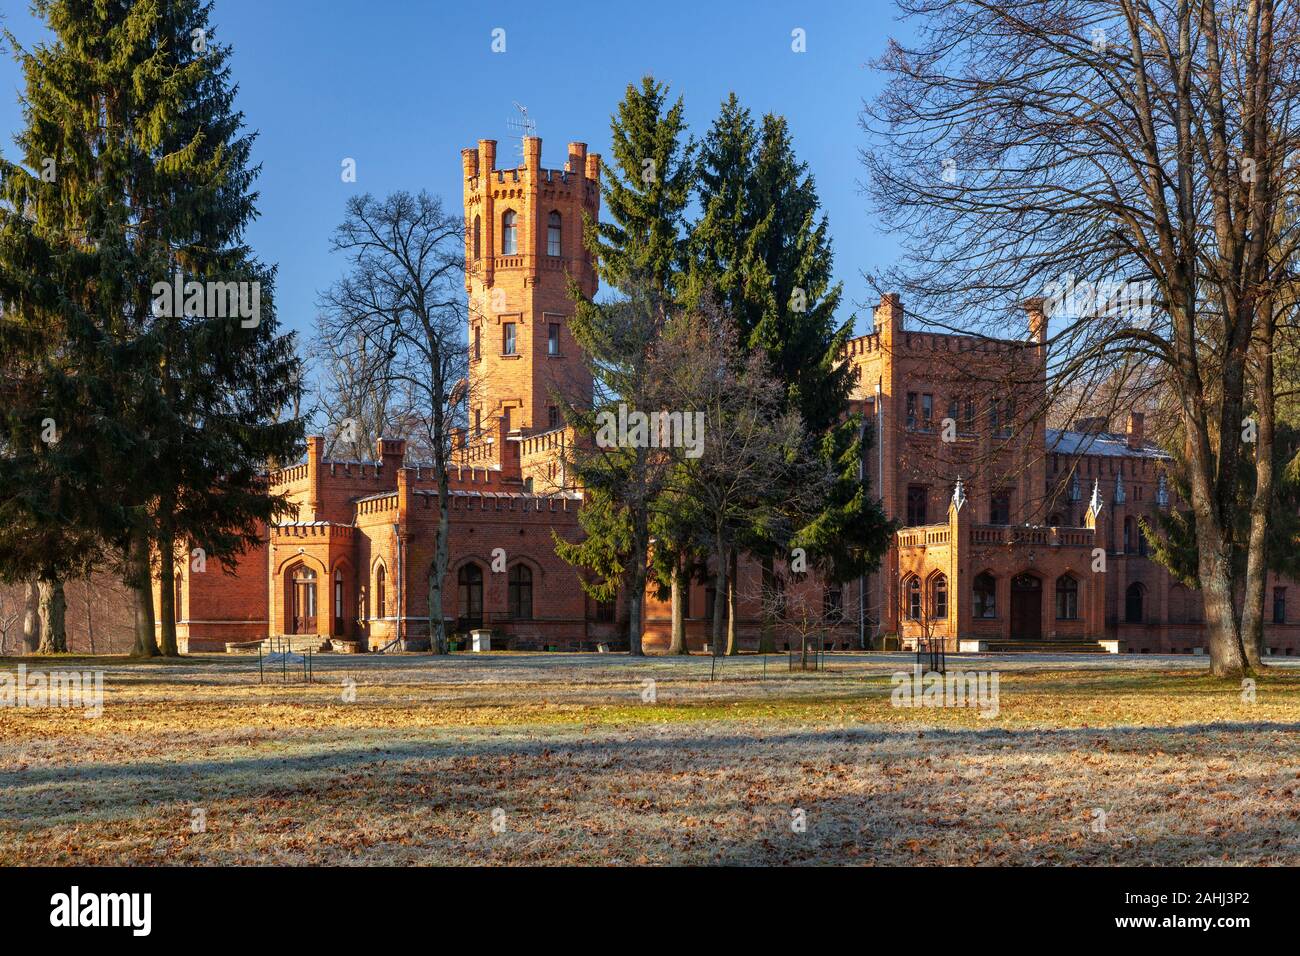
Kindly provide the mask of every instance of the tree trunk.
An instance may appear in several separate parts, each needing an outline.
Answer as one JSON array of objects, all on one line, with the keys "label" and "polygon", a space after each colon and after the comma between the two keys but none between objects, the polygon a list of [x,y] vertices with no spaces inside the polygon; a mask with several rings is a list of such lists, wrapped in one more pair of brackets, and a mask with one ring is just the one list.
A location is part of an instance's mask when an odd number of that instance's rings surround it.
[{"label": "tree trunk", "polygon": [[1211,675],[1224,678],[1239,678],[1250,674],[1249,664],[1244,655],[1235,611],[1230,564],[1226,544],[1220,540],[1216,546],[1208,541],[1201,546],[1199,565],[1207,619]]},{"label": "tree trunk", "polygon": [[[1185,386],[1180,389],[1184,397],[1183,420],[1187,435],[1189,481],[1198,553],[1198,573],[1205,605],[1211,675],[1224,678],[1240,678],[1249,673],[1249,665],[1243,653],[1235,600],[1231,541],[1218,507],[1225,494],[1235,495],[1235,487],[1216,481],[1214,460],[1204,409],[1199,403],[1199,388]],[[1221,470],[1234,471],[1231,456],[1237,444],[1223,434],[1220,444]],[[1221,425],[1232,424],[1228,434],[1235,438],[1240,417],[1230,412],[1220,416]]]},{"label": "tree trunk", "polygon": [[134,645],[130,655],[137,657],[155,657],[159,655],[155,634],[155,622],[151,582],[148,538],[142,530],[133,530],[128,544],[126,585],[131,593],[134,624]]},{"label": "tree trunk", "polygon": [[443,595],[449,559],[449,500],[450,496],[448,476],[444,467],[439,473],[439,516],[434,561],[429,582],[429,631],[432,654],[448,654],[449,644],[447,639]]},{"label": "tree trunk", "polygon": [[38,582],[41,637],[38,652],[42,654],[67,653],[66,618],[66,602],[62,581],[54,571],[42,572]]},{"label": "tree trunk", "polygon": [[761,622],[758,653],[763,654],[775,653],[775,623],[773,619],[771,603],[768,596],[774,594],[775,582],[774,561],[770,555],[765,555],[761,560],[760,566],[762,599],[760,603]]},{"label": "tree trunk", "polygon": [[93,586],[91,573],[87,573],[85,577],[85,585],[83,593],[83,603],[85,614],[89,651],[92,656],[96,653],[92,612],[91,614]]},{"label": "tree trunk", "polygon": [[727,597],[728,581],[726,552],[720,543],[715,546],[715,577],[713,618],[711,630],[711,653],[717,657],[721,652],[725,624],[724,613]]},{"label": "tree trunk", "polygon": [[728,558],[727,601],[727,656],[734,656],[739,654],[737,634],[737,606],[736,583],[738,571],[738,558],[736,552],[733,548]]},{"label": "tree trunk", "polygon": [[28,654],[35,653],[41,642],[41,623],[39,609],[40,597],[38,583],[34,579],[26,582],[25,606],[23,622],[23,652]]},{"label": "tree trunk", "polygon": [[176,570],[175,565],[175,540],[169,535],[165,535],[160,544],[160,562],[159,615],[161,626],[161,637],[160,650],[163,657],[179,657],[176,629],[177,611],[175,597]]},{"label": "tree trunk", "polygon": [[647,580],[648,539],[647,516],[643,513],[633,514],[634,531],[630,573],[629,616],[629,653],[634,656],[644,656],[643,644],[645,595]]},{"label": "tree trunk", "polygon": [[1255,453],[1256,483],[1251,505],[1251,520],[1248,534],[1245,596],[1243,604],[1241,635],[1242,648],[1249,665],[1255,669],[1263,669],[1264,621],[1268,573],[1267,560],[1268,525],[1274,503],[1275,485],[1274,461],[1275,421],[1273,362],[1274,331],[1271,303],[1265,302],[1260,307],[1261,343],[1258,360],[1260,379],[1256,387],[1258,422]]},{"label": "tree trunk", "polygon": [[685,579],[683,564],[683,556],[677,555],[674,560],[671,577],[671,638],[668,653],[672,655],[679,655],[688,653],[685,631],[683,608],[683,593],[689,586],[689,581]]}]

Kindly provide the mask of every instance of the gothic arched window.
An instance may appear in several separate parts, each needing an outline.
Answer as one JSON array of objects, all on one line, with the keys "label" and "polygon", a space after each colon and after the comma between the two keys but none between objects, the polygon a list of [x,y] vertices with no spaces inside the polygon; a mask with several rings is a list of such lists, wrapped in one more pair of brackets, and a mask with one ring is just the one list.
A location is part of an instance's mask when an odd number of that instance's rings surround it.
[{"label": "gothic arched window", "polygon": [[521,620],[528,620],[532,618],[532,570],[525,565],[517,564],[508,572],[508,586],[509,610],[511,618]]},{"label": "gothic arched window", "polygon": [[906,603],[908,619],[915,621],[921,619],[921,588],[919,579],[913,574],[906,583]]},{"label": "gothic arched window", "polygon": [[974,618],[993,618],[997,617],[996,604],[996,582],[993,576],[986,572],[979,575],[974,579],[973,592]]},{"label": "gothic arched window", "polygon": [[1078,616],[1078,593],[1079,587],[1077,579],[1070,575],[1062,575],[1056,581],[1056,618],[1062,620],[1076,620]]},{"label": "gothic arched window", "polygon": [[483,571],[477,564],[469,563],[459,569],[458,578],[459,611],[464,627],[481,627],[483,615]]},{"label": "gothic arched window", "polygon": [[936,620],[946,620],[948,615],[948,594],[946,577],[942,574],[938,574],[931,581],[931,605],[933,616]]}]

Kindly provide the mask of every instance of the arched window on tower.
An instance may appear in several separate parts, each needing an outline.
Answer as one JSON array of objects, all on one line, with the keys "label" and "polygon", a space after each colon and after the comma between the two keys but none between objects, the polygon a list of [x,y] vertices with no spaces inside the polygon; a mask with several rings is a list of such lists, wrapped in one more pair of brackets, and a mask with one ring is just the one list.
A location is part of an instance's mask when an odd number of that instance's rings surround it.
[{"label": "arched window on tower", "polygon": [[548,217],[547,240],[547,255],[557,257],[561,255],[561,214],[557,211],[552,211]]},{"label": "arched window on tower", "polygon": [[386,572],[384,567],[380,566],[377,570],[376,574],[375,595],[375,604],[376,616],[381,619],[386,616]]},{"label": "arched window on tower", "polygon": [[481,257],[481,216],[475,215],[473,222],[473,233],[472,238],[473,258],[476,260]]},{"label": "arched window on tower", "polygon": [[512,210],[508,210],[503,214],[502,225],[502,255],[506,256],[515,255],[517,251],[517,214]]}]

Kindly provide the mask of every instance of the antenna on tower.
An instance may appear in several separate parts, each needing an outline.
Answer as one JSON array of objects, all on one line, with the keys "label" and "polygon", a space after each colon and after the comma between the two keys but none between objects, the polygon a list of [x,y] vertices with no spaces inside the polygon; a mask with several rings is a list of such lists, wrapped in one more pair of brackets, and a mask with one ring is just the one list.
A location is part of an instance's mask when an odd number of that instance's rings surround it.
[{"label": "antenna on tower", "polygon": [[525,154],[523,139],[535,135],[536,123],[529,116],[527,107],[514,100],[513,105],[519,113],[518,117],[508,121],[507,126],[520,132],[519,150],[522,158]]}]

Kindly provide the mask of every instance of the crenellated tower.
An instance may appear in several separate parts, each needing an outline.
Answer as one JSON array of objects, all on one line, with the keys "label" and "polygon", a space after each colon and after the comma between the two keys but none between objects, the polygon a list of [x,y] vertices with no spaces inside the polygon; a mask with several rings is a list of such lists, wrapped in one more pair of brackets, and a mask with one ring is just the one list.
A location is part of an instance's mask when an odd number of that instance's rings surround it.
[{"label": "crenellated tower", "polygon": [[[584,215],[598,219],[600,155],[587,153],[586,143],[568,143],[568,159],[563,169],[541,168],[541,138],[523,137],[523,165],[504,169],[497,167],[497,142],[481,139],[476,148],[462,150],[466,231],[466,286],[470,308],[470,373],[469,424],[479,435],[529,435],[563,424],[560,403],[591,404],[592,381],[568,326],[574,308],[566,286],[571,275],[588,298],[594,296],[598,285],[593,263],[582,242]],[[509,451],[496,447],[492,456],[498,460]]]}]

